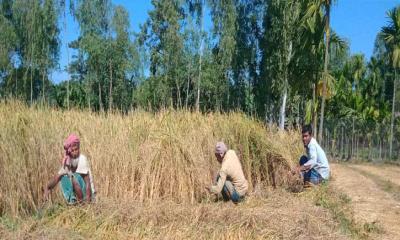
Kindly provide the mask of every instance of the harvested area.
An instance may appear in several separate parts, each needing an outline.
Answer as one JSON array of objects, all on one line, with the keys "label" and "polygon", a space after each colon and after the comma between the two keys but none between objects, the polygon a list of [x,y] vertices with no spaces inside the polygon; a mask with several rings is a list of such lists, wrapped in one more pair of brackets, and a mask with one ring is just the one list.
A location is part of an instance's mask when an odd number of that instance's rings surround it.
[{"label": "harvested area", "polygon": [[400,167],[391,165],[386,165],[382,164],[378,165],[361,164],[359,165],[352,165],[352,167],[369,173],[377,176],[381,178],[386,181],[390,181],[390,182],[399,186],[400,186]]},{"label": "harvested area", "polygon": [[179,204],[171,202],[162,202],[150,204],[145,204],[138,202],[118,202],[103,199],[100,203],[79,207],[54,206],[46,208],[35,217],[13,220],[2,219],[0,226],[0,236],[5,239],[144,239],[306,239],[348,239],[347,235],[343,234],[338,223],[332,216],[329,210],[316,205],[307,198],[294,195],[285,191],[276,190],[263,196],[252,196],[242,203],[236,206],[231,203],[219,202],[207,202],[199,204]]},{"label": "harvested area", "polygon": [[[366,176],[356,170],[359,166],[355,165],[333,164],[332,168],[333,172],[334,181],[331,182],[333,186],[351,198],[350,205],[353,210],[356,222],[364,225],[364,227],[370,229],[372,238],[387,239],[400,239],[400,226],[399,222],[400,216],[400,202],[395,200],[392,195],[392,194],[386,191],[371,178],[371,176]],[[374,167],[381,172],[386,171],[378,167]]]}]

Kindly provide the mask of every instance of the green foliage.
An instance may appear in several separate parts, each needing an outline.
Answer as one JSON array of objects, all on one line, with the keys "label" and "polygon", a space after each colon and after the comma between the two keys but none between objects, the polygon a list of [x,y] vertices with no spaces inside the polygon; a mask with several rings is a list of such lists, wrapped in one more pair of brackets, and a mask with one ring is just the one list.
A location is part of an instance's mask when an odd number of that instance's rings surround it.
[{"label": "green foliage", "polygon": [[[41,98],[44,99],[49,95],[45,88],[51,85],[48,79],[49,70],[54,69],[58,63],[59,41],[58,37],[59,29],[57,24],[59,13],[56,2],[52,0],[26,2],[21,0],[15,1],[2,1],[0,9],[0,23],[2,31],[0,35],[1,48],[0,53],[0,70],[1,74],[0,84],[3,94],[9,96],[20,97],[31,102],[35,99]],[[19,74],[17,70],[23,71],[23,78],[16,78]]]},{"label": "green foliage", "polygon": [[[355,124],[355,133],[364,134],[372,132],[371,138],[380,136],[381,142],[388,137],[388,124],[392,125],[394,143],[399,135],[398,121],[395,117],[397,101],[395,76],[400,63],[399,8],[395,8],[388,12],[389,22],[378,35],[373,58],[365,59],[363,55],[350,56],[348,43],[330,28],[329,19],[331,0],[306,0],[294,1],[272,0],[223,0],[151,0],[153,7],[139,33],[133,33],[130,25],[128,11],[121,6],[114,5],[111,0],[39,0],[30,1],[16,0],[2,0],[0,7],[0,98],[15,97],[31,103],[41,101],[64,108],[78,107],[99,111],[110,111],[118,109],[125,112],[133,108],[156,110],[166,107],[196,109],[206,112],[239,110],[272,123],[280,122],[285,127],[298,126],[306,122],[316,124],[323,105],[323,95],[326,101],[325,128],[330,132],[335,132],[338,125],[347,127],[347,132]],[[79,27],[79,37],[68,43],[67,49],[74,54],[67,56],[69,79],[57,84],[52,83],[48,74],[57,69],[60,49],[59,34],[69,28],[66,21],[68,14],[73,16]],[[212,26],[205,28],[204,24],[209,18]],[[324,81],[327,88],[326,94],[322,94]],[[329,47],[325,37],[329,32]]]}]

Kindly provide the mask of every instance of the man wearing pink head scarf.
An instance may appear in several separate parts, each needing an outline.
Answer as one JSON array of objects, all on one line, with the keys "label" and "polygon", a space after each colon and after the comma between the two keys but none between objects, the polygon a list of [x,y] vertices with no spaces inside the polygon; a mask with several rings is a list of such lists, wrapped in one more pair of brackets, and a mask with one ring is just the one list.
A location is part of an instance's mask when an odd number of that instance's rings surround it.
[{"label": "man wearing pink head scarf", "polygon": [[71,204],[85,200],[89,202],[91,201],[95,192],[94,188],[93,179],[87,158],[82,154],[80,152],[80,140],[76,135],[72,134],[64,141],[64,148],[65,152],[64,157],[62,161],[62,165],[56,176],[50,181],[45,190],[45,197],[47,200],[51,190],[61,181],[61,189],[65,198],[67,202]]}]

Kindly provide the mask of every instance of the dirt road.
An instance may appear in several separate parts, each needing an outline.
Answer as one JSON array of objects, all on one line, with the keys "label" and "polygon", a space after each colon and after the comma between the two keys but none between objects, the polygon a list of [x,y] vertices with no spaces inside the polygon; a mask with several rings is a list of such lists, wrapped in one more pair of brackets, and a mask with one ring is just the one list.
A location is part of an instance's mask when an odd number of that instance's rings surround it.
[{"label": "dirt road", "polygon": [[400,177],[396,173],[396,172],[400,174],[400,168],[390,167],[376,166],[332,164],[332,184],[338,189],[342,191],[351,198],[351,204],[353,209],[356,222],[362,224],[366,224],[370,226],[376,226],[381,229],[381,233],[375,233],[377,238],[382,239],[400,239],[400,202],[393,198],[392,194],[388,193],[371,178],[360,173],[357,169],[361,169],[386,178],[396,184],[400,184]]},{"label": "dirt road", "polygon": [[353,168],[359,169],[363,171],[366,171],[372,174],[376,175],[386,181],[389,181],[400,186],[400,167],[393,166],[387,165],[352,165]]}]

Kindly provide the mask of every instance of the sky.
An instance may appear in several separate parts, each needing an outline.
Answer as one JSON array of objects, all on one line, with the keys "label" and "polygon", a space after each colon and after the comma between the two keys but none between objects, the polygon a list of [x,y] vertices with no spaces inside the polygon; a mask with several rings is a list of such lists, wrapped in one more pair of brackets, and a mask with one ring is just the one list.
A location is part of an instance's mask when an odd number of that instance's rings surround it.
[{"label": "sky", "polygon": [[387,11],[400,4],[400,0],[338,0],[332,9],[331,20],[331,26],[341,37],[346,39],[349,42],[351,54],[361,53],[365,55],[366,59],[369,59],[373,53],[374,44],[376,36],[383,26],[387,25],[388,21],[387,15]]},{"label": "sky", "polygon": [[[388,20],[386,16],[387,11],[400,4],[400,0],[337,0],[331,11],[331,26],[341,37],[346,39],[350,45],[350,50],[351,54],[361,53],[365,55],[366,59],[369,59],[373,53],[374,44],[376,36],[383,26],[387,24]],[[66,30],[64,27],[63,21],[60,23],[61,31],[60,37],[62,45],[60,51],[60,57],[59,66],[60,70],[53,71],[50,77],[56,83],[69,79],[69,75],[64,71],[73,54],[71,49],[67,50],[67,43],[77,39],[79,33],[79,29],[77,24],[68,13],[67,15],[66,24]],[[123,6],[128,10],[130,19],[131,31],[139,32],[139,25],[145,22],[148,16],[148,11],[152,10],[151,0],[112,0],[113,4]]]}]

